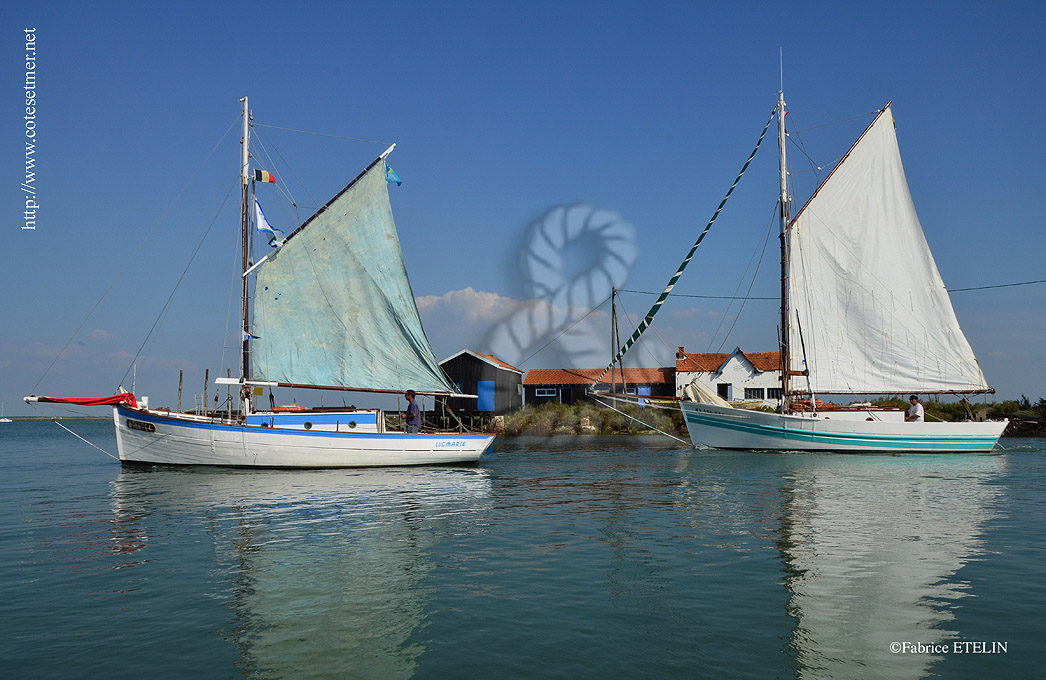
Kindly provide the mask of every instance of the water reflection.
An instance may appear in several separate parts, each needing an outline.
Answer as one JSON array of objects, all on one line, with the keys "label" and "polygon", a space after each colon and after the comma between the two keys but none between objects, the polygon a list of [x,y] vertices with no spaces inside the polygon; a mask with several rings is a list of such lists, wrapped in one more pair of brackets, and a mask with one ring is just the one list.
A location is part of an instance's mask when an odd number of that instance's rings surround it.
[{"label": "water reflection", "polygon": [[160,468],[123,469],[112,483],[112,544],[135,556],[125,567],[149,559],[150,548],[163,550],[168,536],[160,535],[186,523],[196,523],[204,530],[192,532],[197,540],[209,537],[213,596],[223,600],[233,609],[228,627],[214,632],[239,647],[241,671],[249,677],[411,677],[424,648],[411,641],[412,632],[424,622],[428,593],[423,581],[433,567],[428,551],[446,537],[470,530],[470,523],[489,498],[491,483],[485,470],[474,468],[430,468],[342,471],[193,470]]},{"label": "water reflection", "polygon": [[970,585],[956,575],[963,565],[984,553],[982,533],[986,522],[993,516],[998,487],[991,484],[1006,463],[1002,456],[959,456],[802,456],[785,476],[786,501],[779,546],[788,567],[785,583],[790,592],[789,612],[796,622],[791,642],[801,678],[923,678],[943,656],[922,652],[894,653],[890,643],[949,644],[960,637],[953,610]]}]

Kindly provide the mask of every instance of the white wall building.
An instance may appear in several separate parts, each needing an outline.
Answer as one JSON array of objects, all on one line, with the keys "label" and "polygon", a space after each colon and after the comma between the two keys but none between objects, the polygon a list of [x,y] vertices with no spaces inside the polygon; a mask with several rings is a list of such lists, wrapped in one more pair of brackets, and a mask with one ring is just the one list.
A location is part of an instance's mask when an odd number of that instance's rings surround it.
[{"label": "white wall building", "polygon": [[780,352],[743,352],[739,347],[731,353],[685,353],[683,347],[679,347],[676,357],[676,396],[682,396],[685,387],[695,381],[706,390],[729,401],[762,401],[763,405],[773,408],[778,406],[781,394]]}]

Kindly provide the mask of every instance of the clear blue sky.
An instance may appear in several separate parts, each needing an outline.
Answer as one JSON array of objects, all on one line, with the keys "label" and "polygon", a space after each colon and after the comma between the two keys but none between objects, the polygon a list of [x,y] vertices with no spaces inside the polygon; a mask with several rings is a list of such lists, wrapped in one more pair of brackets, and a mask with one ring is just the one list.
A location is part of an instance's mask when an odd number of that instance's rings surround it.
[{"label": "clear blue sky", "polygon": [[[138,360],[138,392],[173,403],[179,369],[186,370],[186,395],[202,391],[203,369],[235,366],[235,349],[222,354],[235,264],[237,197],[218,212],[236,168],[238,130],[233,130],[176,202],[176,197],[238,115],[240,97],[249,94],[256,122],[399,144],[389,160],[404,182],[390,190],[407,264],[429,334],[440,359],[467,345],[483,350],[491,328],[533,294],[519,260],[536,237],[527,228],[557,206],[579,204],[614,213],[635,228],[626,289],[659,292],[728,188],[772,110],[780,80],[779,51],[783,46],[785,91],[793,121],[802,129],[871,112],[892,99],[912,194],[943,277],[950,289],[1045,278],[1041,199],[1046,177],[1046,133],[1040,119],[1046,103],[1046,8],[1040,3],[788,3],[777,17],[765,3],[308,3],[182,3],[45,3],[0,9],[4,36],[0,204],[4,209],[0,275],[0,396],[9,415],[31,414],[20,398],[28,392],[72,396],[107,395],[121,379],[211,220],[218,216],[155,336]],[[998,398],[1046,397],[1046,284],[953,294],[956,313]],[[678,287],[683,294],[732,295],[766,235],[775,197],[776,151],[770,138]],[[382,146],[264,129],[260,136],[306,216],[380,153]],[[676,344],[695,351],[717,350],[734,313],[721,301],[679,297],[666,306],[640,365],[662,360]],[[24,28],[37,29],[37,230],[22,231]],[[775,349],[776,302],[749,301],[724,348]],[[810,157],[829,167],[870,119],[802,132]],[[777,241],[773,235],[751,292],[756,296],[776,295]],[[271,188],[265,211],[276,226],[293,227],[295,212]],[[119,271],[119,280],[39,385],[38,380]],[[594,258],[581,247],[567,262],[567,278],[584,274]],[[529,358],[523,368],[562,365],[565,354],[551,350]],[[628,292],[621,304],[640,317],[653,298]],[[815,183],[814,173],[795,173],[797,199],[802,202]],[[606,315],[595,314],[589,332],[604,333]],[[810,165],[795,153],[793,171]]]}]

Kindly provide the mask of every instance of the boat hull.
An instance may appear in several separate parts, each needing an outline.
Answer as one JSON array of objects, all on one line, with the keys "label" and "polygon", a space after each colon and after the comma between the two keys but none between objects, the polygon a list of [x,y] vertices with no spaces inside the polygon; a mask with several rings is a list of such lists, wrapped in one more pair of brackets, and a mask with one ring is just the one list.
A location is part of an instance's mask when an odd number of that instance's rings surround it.
[{"label": "boat hull", "polygon": [[[840,451],[855,453],[871,453],[909,451],[924,452],[986,452],[994,448],[1009,421],[963,422],[905,422],[899,418],[895,421],[859,418],[847,418],[829,413],[790,415],[745,410],[702,403],[683,401],[681,407],[688,430],[694,446],[741,450]],[[875,412],[869,411],[862,415],[873,419]]]},{"label": "boat hull", "polygon": [[429,434],[411,434],[395,432],[350,432],[281,427],[277,416],[273,425],[244,425],[188,414],[172,414],[149,410],[138,410],[117,406],[114,411],[119,459],[123,462],[182,465],[206,465],[240,467],[301,468],[336,468],[425,465],[476,462],[492,442],[494,435],[445,433]]}]

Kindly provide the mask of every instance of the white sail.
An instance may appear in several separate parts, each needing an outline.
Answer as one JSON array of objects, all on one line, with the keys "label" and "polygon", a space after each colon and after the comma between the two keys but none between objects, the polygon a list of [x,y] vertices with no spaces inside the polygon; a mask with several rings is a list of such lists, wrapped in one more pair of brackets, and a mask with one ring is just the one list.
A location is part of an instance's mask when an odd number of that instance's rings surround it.
[{"label": "white sail", "polygon": [[[977,392],[989,389],[971,348],[959,326],[947,292],[926,241],[908,187],[899,152],[892,113],[887,106],[791,223],[789,292],[791,311],[789,338],[793,370],[809,370],[809,389],[821,393]],[[793,380],[792,389],[804,389],[805,379]]]}]

